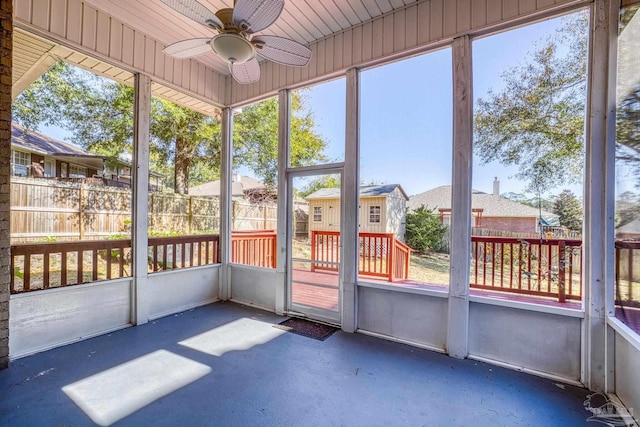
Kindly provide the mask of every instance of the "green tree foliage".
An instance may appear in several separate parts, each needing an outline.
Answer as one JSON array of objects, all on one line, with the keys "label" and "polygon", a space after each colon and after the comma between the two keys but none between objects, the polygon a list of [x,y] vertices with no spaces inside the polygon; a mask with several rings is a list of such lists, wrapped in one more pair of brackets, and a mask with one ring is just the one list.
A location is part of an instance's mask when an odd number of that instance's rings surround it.
[{"label": "green tree foliage", "polygon": [[340,177],[336,175],[324,175],[314,179],[310,182],[304,187],[295,194],[299,197],[304,198],[323,188],[340,188]]},{"label": "green tree foliage", "polygon": [[[37,129],[41,125],[56,125],[73,133],[70,141],[94,153],[104,155],[110,167],[131,159],[133,134],[133,88],[104,79],[59,61],[13,102],[14,119],[29,129]],[[151,169],[167,175],[176,193],[187,193],[190,186],[217,179],[220,172],[220,125],[218,117],[211,117],[154,96],[151,107],[151,138],[150,153]],[[272,99],[245,108],[234,120],[234,160],[237,166],[246,166],[268,185],[274,185],[277,173],[278,113],[277,99]],[[328,159],[323,153],[326,143],[314,130],[315,123],[302,95],[292,94],[291,147],[291,166],[303,166]]]},{"label": "green tree foliage", "polygon": [[615,226],[618,227],[622,226],[640,217],[640,195],[630,191],[626,191],[620,195],[616,201],[616,211]]},{"label": "green tree foliage", "polygon": [[559,216],[559,221],[561,225],[571,230],[581,230],[582,228],[583,217],[582,204],[578,198],[569,190],[563,190],[557,197],[554,202],[553,213]]},{"label": "green tree foliage", "polygon": [[636,176],[640,176],[640,85],[637,85],[634,91],[621,100],[618,106],[616,119],[617,123],[616,130],[616,138],[617,142],[616,149],[616,159],[622,161],[633,167],[632,168]]},{"label": "green tree foliage", "polygon": [[190,185],[195,185],[214,179],[219,176],[220,168],[220,152],[221,146],[220,125],[217,119],[187,108],[179,106],[171,102],[154,97],[152,100],[151,121],[150,129],[152,137],[154,152],[154,160],[159,166],[173,164],[174,173],[173,186],[176,193],[187,194]]},{"label": "green tree foliage", "polygon": [[[275,185],[277,176],[278,128],[278,101],[276,97],[243,108],[242,114],[237,114],[234,118],[234,167],[247,166],[268,185]],[[291,94],[291,129],[290,166],[295,167],[308,166],[314,164],[326,162],[327,158],[323,153],[326,143],[315,130],[315,122],[312,113],[307,106],[304,93],[298,91]]]},{"label": "green tree foliage", "polygon": [[497,92],[490,91],[486,98],[478,100],[474,120],[474,150],[483,163],[499,160],[502,164],[518,166],[517,178],[527,182],[527,190],[539,193],[564,184],[579,181],[582,172],[586,83],[588,17],[585,12],[566,18],[563,27],[533,51],[526,62],[509,68],[501,74],[505,88]]},{"label": "green tree foliage", "polygon": [[439,216],[434,213],[424,205],[422,205],[412,212],[407,213],[406,220],[406,240],[409,247],[418,252],[424,254],[430,251],[439,251],[442,249],[443,239],[447,229],[445,225],[441,224]]},{"label": "green tree foliage", "polygon": [[546,198],[534,196],[532,197],[526,194],[509,192],[502,194],[502,197],[537,209],[540,208],[545,211],[551,212],[553,209],[554,201],[554,197],[546,197]]}]

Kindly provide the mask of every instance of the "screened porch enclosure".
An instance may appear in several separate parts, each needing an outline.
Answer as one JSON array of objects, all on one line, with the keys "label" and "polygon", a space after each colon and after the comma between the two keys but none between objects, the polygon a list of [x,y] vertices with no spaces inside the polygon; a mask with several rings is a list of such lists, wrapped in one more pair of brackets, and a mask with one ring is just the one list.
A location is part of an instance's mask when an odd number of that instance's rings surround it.
[{"label": "screened porch enclosure", "polygon": [[[92,395],[81,379],[124,372],[121,365],[159,359],[191,389],[222,361],[230,369],[219,374],[233,376],[232,357],[289,353],[294,359],[299,342],[270,325],[291,316],[337,325],[341,331],[326,340],[337,348],[317,342],[301,353],[330,351],[345,375],[365,375],[365,367],[346,365],[344,348],[361,346],[390,352],[380,366],[403,365],[397,373],[421,393],[428,392],[405,377],[405,363],[427,376],[423,362],[434,352],[453,359],[460,370],[441,369],[433,377],[435,385],[452,376],[464,378],[473,363],[520,371],[523,379],[532,374],[554,391],[552,402],[565,402],[556,389],[580,396],[599,391],[628,418],[640,405],[640,282],[637,177],[637,100],[639,4],[634,0],[519,0],[317,1],[286,0],[279,21],[262,34],[286,36],[310,48],[313,57],[307,67],[291,67],[261,59],[258,81],[241,85],[229,71],[228,64],[211,52],[184,59],[173,58],[162,49],[187,38],[210,38],[213,30],[193,22],[159,0],[140,0],[134,5],[94,0],[0,0],[0,10],[13,26],[2,30],[0,49],[4,77],[7,55],[13,57],[11,85],[2,78],[0,95],[14,99],[58,59],[133,87],[128,235],[90,238],[95,229],[72,229],[74,241],[5,242],[0,259],[8,268],[0,293],[0,358],[9,368],[0,378],[11,378],[12,366],[50,355],[73,342],[72,351],[86,351],[89,338],[121,333],[140,351],[113,360],[87,361],[73,386],[78,400]],[[476,98],[483,72],[473,60],[490,61],[479,41],[539,24],[562,28],[562,17],[583,16],[585,66],[582,128],[580,153],[575,164],[582,167],[579,229],[564,237],[533,232],[537,237],[515,235],[517,226],[536,228],[524,208],[516,214],[482,212],[482,220],[496,227],[485,234],[474,234],[476,154]],[[153,107],[159,98],[205,115],[217,125],[211,144],[193,153],[218,187],[217,196],[153,194],[149,183],[155,151]],[[421,252],[395,233],[362,230],[385,220],[383,209],[369,209],[361,216],[360,186],[397,182],[396,177],[420,183],[409,194],[420,194],[431,188],[448,187],[450,205],[432,202],[433,221],[449,229],[448,248]],[[313,229],[314,214],[295,178],[339,174],[340,180],[326,184],[341,194],[329,229]],[[339,132],[316,133],[325,141],[323,156],[305,157],[298,132],[315,133],[315,128],[295,127],[312,121],[297,108],[304,93],[311,93],[309,105],[323,114],[315,120],[338,124]],[[131,331],[170,322],[174,342],[157,345]],[[264,185],[237,192],[237,180],[253,167],[264,169]],[[251,365],[265,387],[278,401],[282,380]],[[68,216],[115,215],[116,207],[93,213],[78,206],[66,206]],[[11,141],[3,136],[12,111],[0,109],[0,144],[10,153]],[[435,262],[439,275],[419,280],[411,278],[417,267]],[[243,333],[258,334],[244,348],[221,349],[221,342],[235,342]],[[257,144],[250,138],[268,124],[268,143]],[[230,6],[231,1],[201,0],[211,11]],[[451,394],[451,411],[466,411],[459,393]],[[236,217],[240,204],[258,215],[243,222]],[[418,123],[415,129],[388,119],[393,113]],[[308,385],[325,380],[313,369],[302,377]],[[241,393],[251,387],[241,376],[229,389]],[[183,320],[193,327],[191,336],[175,334]],[[120,420],[132,422],[147,410],[137,408]],[[2,188],[17,189],[9,176],[0,176]],[[0,202],[7,224],[12,215],[10,203]],[[414,80],[404,92],[393,93],[409,76]],[[377,403],[378,384],[363,400]],[[15,45],[33,47],[31,60]],[[421,349],[412,357],[398,343]],[[399,215],[396,226],[406,228],[410,221]],[[421,178],[424,171],[441,177],[440,181]],[[173,402],[180,392],[168,389],[166,397]],[[497,191],[493,208],[506,203]],[[385,141],[383,148],[372,145],[374,136]],[[165,146],[168,154],[179,151],[177,144]],[[390,167],[376,167],[374,154]],[[153,235],[154,223],[168,233]],[[445,116],[429,116],[432,109],[444,111]],[[65,405],[79,402],[65,393]],[[282,375],[293,372],[290,366],[280,366]],[[260,110],[265,120],[249,120]],[[506,234],[490,234],[506,224]],[[32,205],[23,204],[20,212],[31,212]],[[449,133],[434,131],[440,123]],[[419,134],[415,148],[408,141]],[[408,395],[408,409],[417,403]],[[416,158],[420,167],[407,166]]]}]

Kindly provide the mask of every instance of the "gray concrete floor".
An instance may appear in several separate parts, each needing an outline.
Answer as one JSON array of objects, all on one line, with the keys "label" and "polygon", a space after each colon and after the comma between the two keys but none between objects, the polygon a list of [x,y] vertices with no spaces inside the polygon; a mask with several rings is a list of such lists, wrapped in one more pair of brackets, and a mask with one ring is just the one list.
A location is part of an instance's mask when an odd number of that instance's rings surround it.
[{"label": "gray concrete floor", "polygon": [[359,334],[336,333],[323,342],[281,331],[270,325],[283,320],[278,316],[229,303],[218,303],[207,306],[14,361],[7,370],[0,371],[0,426],[76,426],[95,425],[142,426],[526,426],[585,426],[590,415],[582,406],[588,392],[584,389],[470,360],[456,360],[440,354]]}]

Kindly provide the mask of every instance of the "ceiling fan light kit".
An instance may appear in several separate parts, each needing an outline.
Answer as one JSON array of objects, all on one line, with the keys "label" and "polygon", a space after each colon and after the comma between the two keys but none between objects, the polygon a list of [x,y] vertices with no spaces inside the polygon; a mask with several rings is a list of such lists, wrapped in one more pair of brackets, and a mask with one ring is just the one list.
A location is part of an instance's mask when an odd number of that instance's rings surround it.
[{"label": "ceiling fan light kit", "polygon": [[167,46],[163,51],[168,55],[181,59],[192,57],[212,51],[228,64],[233,78],[240,84],[253,83],[259,80],[260,70],[256,56],[284,65],[302,67],[308,65],[311,57],[311,49],[293,40],[275,36],[254,36],[254,33],[269,27],[278,19],[284,7],[284,0],[235,0],[233,9],[227,8],[221,9],[215,14],[196,0],[160,0],[166,5],[189,18],[219,33],[211,38],[201,38],[184,40]]},{"label": "ceiling fan light kit", "polygon": [[244,63],[254,58],[256,54],[254,46],[246,38],[234,33],[223,33],[213,37],[210,42],[210,45],[213,51],[225,61],[229,63]]}]

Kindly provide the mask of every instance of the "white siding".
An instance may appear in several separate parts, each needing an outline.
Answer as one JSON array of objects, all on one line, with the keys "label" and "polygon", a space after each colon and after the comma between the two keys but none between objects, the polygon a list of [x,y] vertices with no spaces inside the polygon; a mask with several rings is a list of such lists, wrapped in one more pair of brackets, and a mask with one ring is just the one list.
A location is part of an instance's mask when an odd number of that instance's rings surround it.
[{"label": "white siding", "polygon": [[[404,242],[404,229],[406,202],[400,191],[396,188],[390,197],[385,196],[377,197],[368,197],[360,199],[359,223],[359,232],[384,233],[394,233]],[[340,231],[340,200],[336,198],[332,199],[321,199],[309,200],[309,230]],[[373,223],[370,220],[370,208],[375,206],[380,206],[380,223]],[[314,221],[314,208],[319,206],[322,210],[322,221]]]},{"label": "white siding", "polygon": [[[387,222],[386,218],[387,214],[386,197],[374,197],[370,198],[361,198],[359,218],[360,222],[359,232],[383,233],[390,232],[386,226]],[[380,206],[380,223],[372,223],[370,220],[370,208],[374,206]]]},{"label": "white siding", "polygon": [[[337,197],[333,199],[321,199],[309,200],[309,231],[313,230],[334,231],[340,231],[340,201]],[[314,221],[314,211],[317,206],[322,210],[321,221]]]},{"label": "white siding", "polygon": [[406,199],[398,187],[388,196],[386,206],[387,206],[386,221],[386,231],[394,233],[398,239],[404,242],[405,235],[406,213],[407,206],[406,205]]}]

